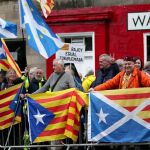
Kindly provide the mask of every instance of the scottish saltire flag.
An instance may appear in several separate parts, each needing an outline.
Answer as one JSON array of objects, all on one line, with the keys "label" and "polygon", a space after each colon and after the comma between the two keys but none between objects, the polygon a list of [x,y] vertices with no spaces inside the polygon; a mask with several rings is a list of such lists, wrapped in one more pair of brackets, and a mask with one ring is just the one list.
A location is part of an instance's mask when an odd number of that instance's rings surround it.
[{"label": "scottish saltire flag", "polygon": [[33,4],[31,0],[20,0],[20,8],[21,22],[25,27],[26,32],[29,46],[36,52],[40,54],[47,59],[48,58],[54,54],[60,49],[64,46],[64,44],[52,31],[42,18],[35,6]]},{"label": "scottish saltire flag", "polygon": [[111,90],[90,93],[88,121],[88,140],[90,141],[103,142],[143,142],[150,141],[150,88],[137,88],[135,89]]},{"label": "scottish saltire flag", "polygon": [[17,25],[15,23],[7,21],[1,18],[0,19],[0,38],[16,38],[17,36],[16,37],[17,33]]},{"label": "scottish saltire flag", "polygon": [[15,70],[18,77],[21,77],[22,76],[21,71],[18,65],[13,58],[10,52],[9,51],[9,50],[4,40],[5,39],[1,39],[2,43],[2,46],[5,51],[6,57],[10,67],[14,69]]},{"label": "scottish saltire flag", "polygon": [[[11,109],[10,106],[11,105],[15,105],[12,103],[17,103],[18,99],[17,98],[19,95],[20,89],[22,85],[23,84],[20,84],[13,86],[5,90],[0,91],[0,130],[2,130],[11,126],[12,124],[13,118],[15,117],[15,121],[14,124],[19,123],[21,122],[21,118],[20,115],[15,116],[15,114],[14,113],[15,109]],[[13,106],[11,107],[14,108]]]},{"label": "scottish saltire flag", "polygon": [[[0,19],[0,38],[16,38],[17,36],[17,26],[16,24],[5,20],[1,18]],[[2,47],[2,43],[0,39],[0,68],[4,70],[5,71],[7,71],[9,67],[9,63],[7,62],[6,55]]]},{"label": "scottish saltire flag", "polygon": [[87,95],[74,89],[70,89],[62,91],[47,93],[29,95],[27,98],[28,117],[29,127],[30,141],[33,143],[48,141],[58,140],[67,138],[68,137],[75,141],[77,141],[80,122],[80,111],[83,106],[87,104]]},{"label": "scottish saltire flag", "polygon": [[44,17],[46,18],[50,15],[52,8],[53,10],[54,4],[54,0],[37,0],[40,4]]}]

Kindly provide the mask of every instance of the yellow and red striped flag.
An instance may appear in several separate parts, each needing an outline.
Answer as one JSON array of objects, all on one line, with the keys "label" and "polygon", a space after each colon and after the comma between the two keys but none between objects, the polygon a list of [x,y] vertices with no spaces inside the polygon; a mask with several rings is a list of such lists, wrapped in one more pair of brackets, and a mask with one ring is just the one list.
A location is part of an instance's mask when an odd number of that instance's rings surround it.
[{"label": "yellow and red striped flag", "polygon": [[9,63],[9,66],[15,70],[18,77],[21,77],[21,71],[18,65],[13,58],[10,52],[9,51],[9,50],[4,40],[5,39],[1,39],[3,48],[5,51],[8,63]]},{"label": "yellow and red striped flag", "polygon": [[64,139],[68,137],[72,139],[74,141],[76,141],[78,137],[78,133],[80,125],[80,112],[81,108],[87,104],[87,96],[85,93],[79,92],[74,89],[70,89],[62,91],[49,93],[35,94],[29,95],[29,97],[27,97],[28,109],[28,114],[30,137],[31,142],[36,143],[38,142],[49,141]]},{"label": "yellow and red striped flag", "polygon": [[3,71],[7,71],[10,67],[9,63],[8,63],[7,59],[0,59],[0,69],[5,70]]},{"label": "yellow and red striped flag", "polygon": [[20,118],[19,114],[15,116],[14,111],[14,110],[10,108],[10,105],[12,105],[16,104],[17,100],[19,100],[18,98],[20,89],[22,85],[23,84],[19,84],[14,86],[13,86],[5,90],[0,91],[0,130],[2,130],[11,126],[12,124],[13,118],[15,117],[15,120],[14,124],[21,122],[21,116]]},{"label": "yellow and red striped flag", "polygon": [[54,4],[54,0],[36,0],[40,3],[42,11],[45,18],[46,18],[50,15],[52,8],[53,10]]},{"label": "yellow and red striped flag", "polygon": [[150,88],[134,88],[132,89],[128,89],[110,90],[90,93],[89,97],[90,97],[89,103],[88,118],[88,141],[103,142],[143,142],[150,141]]}]

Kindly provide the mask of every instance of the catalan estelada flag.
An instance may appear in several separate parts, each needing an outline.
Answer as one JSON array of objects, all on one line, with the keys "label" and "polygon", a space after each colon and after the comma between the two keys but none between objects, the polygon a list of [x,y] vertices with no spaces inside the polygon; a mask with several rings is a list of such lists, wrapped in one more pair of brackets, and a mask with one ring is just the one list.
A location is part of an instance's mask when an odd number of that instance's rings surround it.
[{"label": "catalan estelada flag", "polygon": [[134,89],[130,89],[110,90],[90,93],[89,107],[88,114],[88,140],[90,141],[103,142],[145,142],[150,141],[150,88],[138,88]]},{"label": "catalan estelada flag", "polygon": [[10,52],[9,51],[9,50],[4,40],[5,39],[1,39],[3,48],[5,51],[8,63],[9,63],[9,66],[15,70],[18,77],[21,77],[21,71],[18,65],[13,58]]},{"label": "catalan estelada flag", "polygon": [[[14,113],[15,111],[15,107],[13,107],[12,106],[14,106],[14,102],[16,105],[19,98],[20,91],[22,84],[18,84],[18,85],[13,86],[5,90],[0,91],[0,130],[2,130],[11,126],[12,124],[13,119],[15,116],[15,120],[14,124],[21,122],[21,118],[19,113],[16,111],[17,113],[16,118]],[[11,105],[11,108],[10,107]]]},{"label": "catalan estelada flag", "polygon": [[3,71],[7,71],[10,67],[8,62],[7,59],[0,59],[0,69],[5,70]]},{"label": "catalan estelada flag", "polygon": [[67,138],[68,137],[72,139],[74,141],[76,141],[78,137],[78,133],[80,125],[80,112],[81,108],[87,104],[87,95],[81,92],[79,92],[74,89],[69,89],[63,91],[47,93],[29,95],[27,98],[28,117],[29,127],[30,141],[33,143],[48,141],[58,140]]}]

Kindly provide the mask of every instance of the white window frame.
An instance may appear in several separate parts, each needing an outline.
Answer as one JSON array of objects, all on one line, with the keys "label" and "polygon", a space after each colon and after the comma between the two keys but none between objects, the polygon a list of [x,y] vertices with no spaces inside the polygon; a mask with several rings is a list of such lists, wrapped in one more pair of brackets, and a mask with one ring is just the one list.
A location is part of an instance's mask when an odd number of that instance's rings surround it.
[{"label": "white window frame", "polygon": [[92,62],[94,66],[93,67],[95,73],[95,33],[93,32],[71,32],[69,33],[60,33],[56,34],[61,38],[69,37],[73,38],[71,37],[86,37],[87,35],[87,37],[91,36],[92,38],[92,51],[86,51],[85,53],[85,57],[92,56],[93,56],[93,62]]}]

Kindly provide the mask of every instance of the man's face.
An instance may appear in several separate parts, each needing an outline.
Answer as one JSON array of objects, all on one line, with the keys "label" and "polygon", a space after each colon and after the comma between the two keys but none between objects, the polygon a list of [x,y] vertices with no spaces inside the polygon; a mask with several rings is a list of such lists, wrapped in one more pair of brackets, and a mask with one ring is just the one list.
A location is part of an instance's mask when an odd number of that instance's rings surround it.
[{"label": "man's face", "polygon": [[36,69],[35,74],[35,79],[39,81],[40,80],[43,78],[43,71],[40,69]]},{"label": "man's face", "polygon": [[124,65],[125,72],[129,74],[133,72],[134,66],[134,62],[132,61],[126,61],[125,60]]},{"label": "man's face", "polygon": [[60,64],[56,61],[54,61],[53,64],[53,69],[55,73],[59,73],[63,71],[63,68],[61,64]]},{"label": "man's face", "polygon": [[110,66],[110,62],[107,60],[105,59],[107,58],[101,57],[100,56],[99,61],[100,69],[105,69],[109,67]]}]

